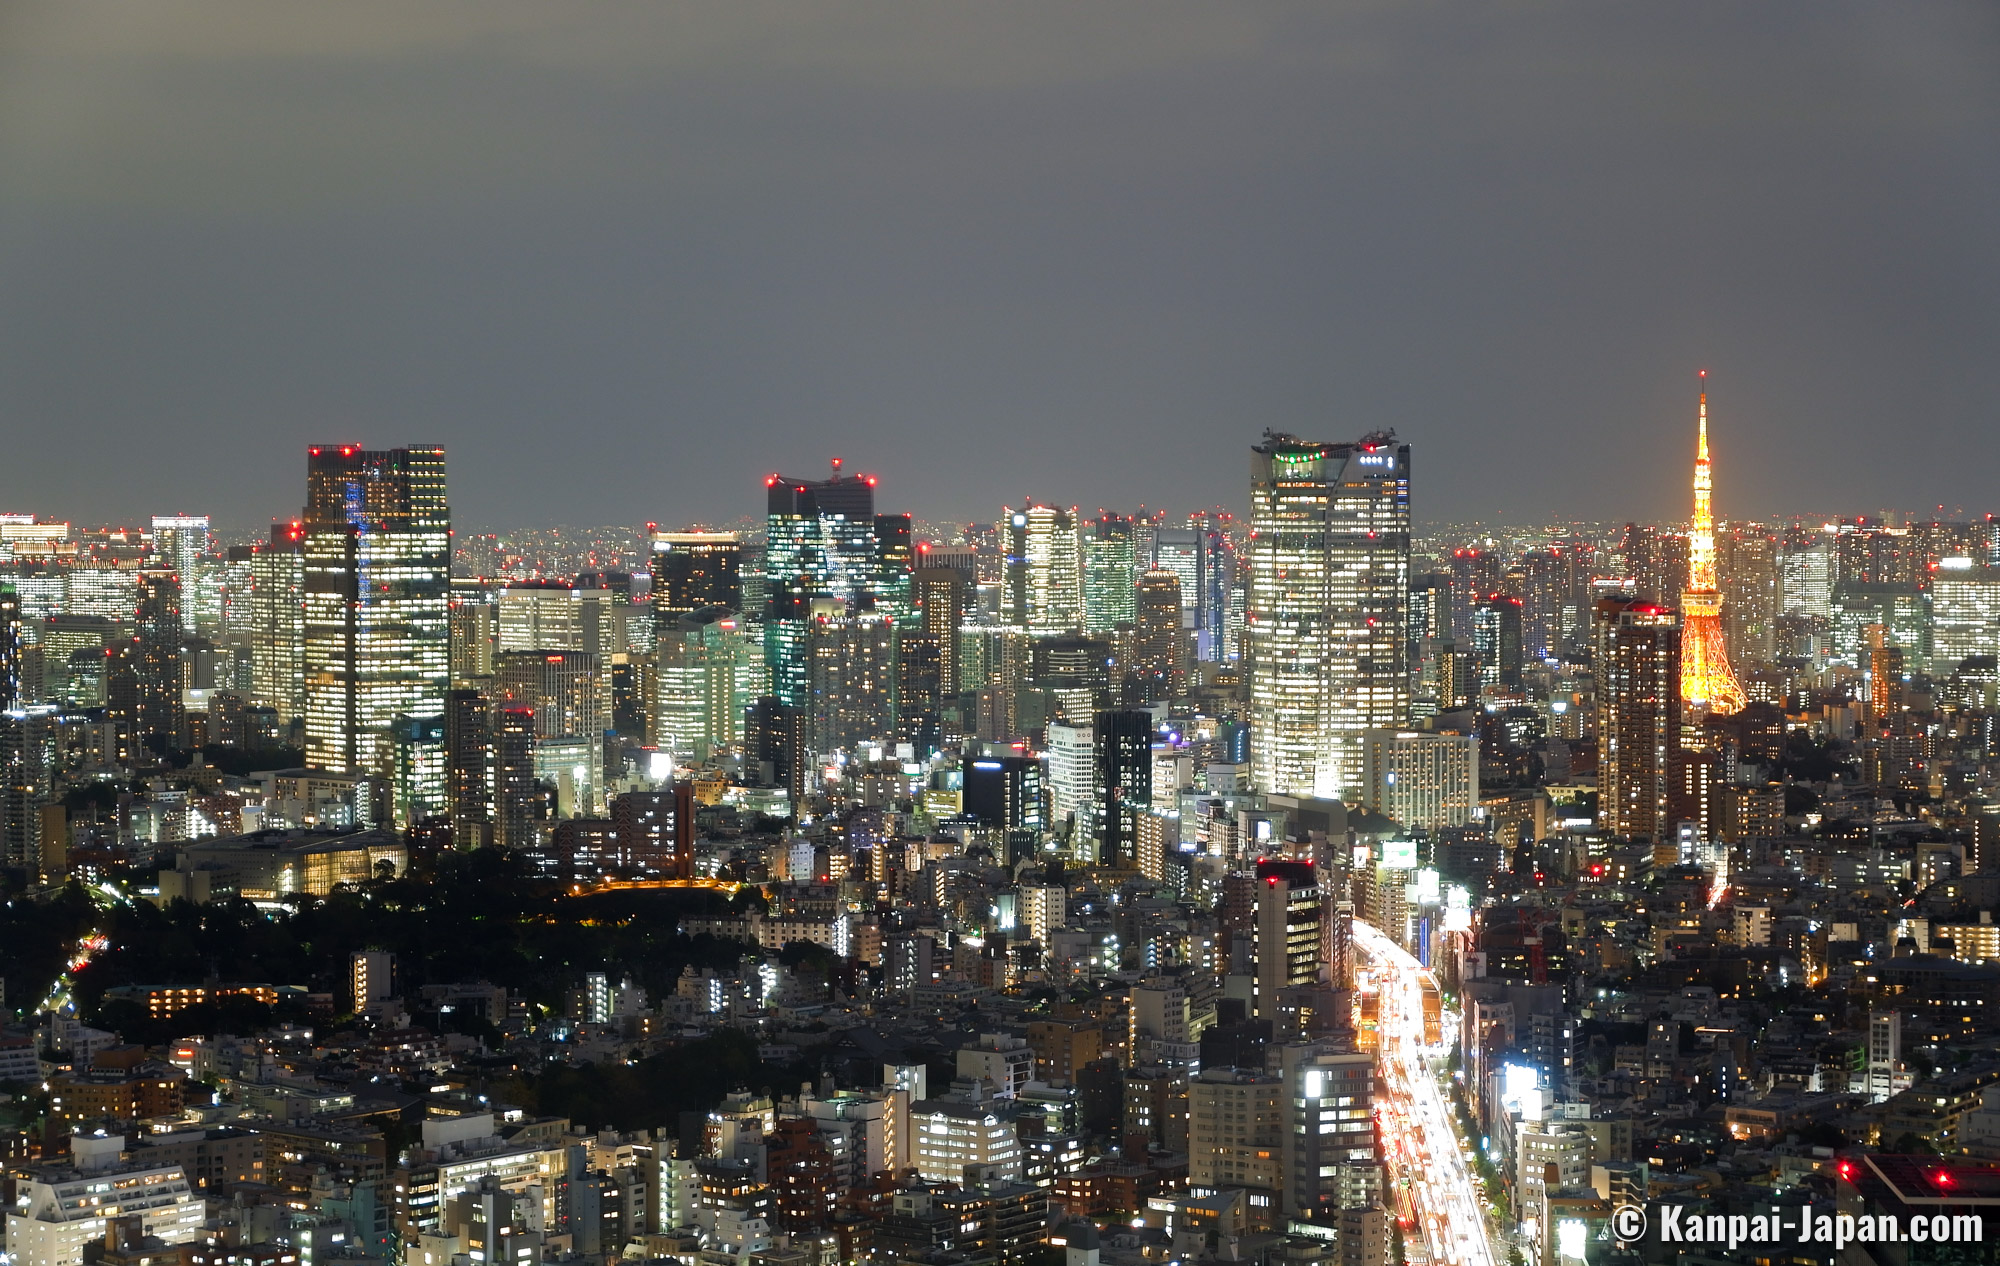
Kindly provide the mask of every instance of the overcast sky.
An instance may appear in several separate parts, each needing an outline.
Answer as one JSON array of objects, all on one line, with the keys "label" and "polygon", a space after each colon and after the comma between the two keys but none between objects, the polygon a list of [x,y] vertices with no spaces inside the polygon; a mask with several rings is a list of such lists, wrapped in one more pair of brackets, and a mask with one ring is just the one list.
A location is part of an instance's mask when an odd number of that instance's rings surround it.
[{"label": "overcast sky", "polygon": [[987,517],[1023,497],[1122,508],[1247,503],[1247,449],[1267,426],[1332,441],[1391,426],[1414,447],[1416,508],[1425,519],[1674,516],[1685,514],[1697,368],[1709,368],[1721,515],[2000,508],[2000,5],[1900,3],[947,3],[74,3],[0,6],[0,507],[97,522],[181,509],[243,526],[298,512],[308,442],[445,443],[459,521],[499,525],[721,520],[759,511],[765,473],[818,474],[832,455],[880,476],[880,505],[936,519]]}]

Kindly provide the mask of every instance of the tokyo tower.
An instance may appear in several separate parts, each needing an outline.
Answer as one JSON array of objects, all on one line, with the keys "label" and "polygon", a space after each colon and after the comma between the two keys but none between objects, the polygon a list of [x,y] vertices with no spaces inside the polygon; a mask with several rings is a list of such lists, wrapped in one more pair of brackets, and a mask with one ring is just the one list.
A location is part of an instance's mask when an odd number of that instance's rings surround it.
[{"label": "tokyo tower", "polygon": [[1712,494],[1711,462],[1709,453],[1704,369],[1698,419],[1698,440],[1694,479],[1694,511],[1689,533],[1687,587],[1682,596],[1681,690],[1683,705],[1690,713],[1733,714],[1744,709],[1747,699],[1729,664],[1721,621],[1722,600],[1719,592],[1711,500]]}]

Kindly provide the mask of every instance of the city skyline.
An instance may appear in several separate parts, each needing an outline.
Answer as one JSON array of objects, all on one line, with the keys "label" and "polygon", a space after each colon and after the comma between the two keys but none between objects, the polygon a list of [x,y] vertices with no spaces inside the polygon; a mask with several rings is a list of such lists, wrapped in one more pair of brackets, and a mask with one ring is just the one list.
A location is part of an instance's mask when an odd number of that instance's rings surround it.
[{"label": "city skyline", "polygon": [[2000,239],[2000,9],[1989,0],[1462,4],[1367,0],[610,4],[28,0],[0,16],[0,1169],[0,1266],[1559,1266],[1992,1259],[2000,1185]]}]

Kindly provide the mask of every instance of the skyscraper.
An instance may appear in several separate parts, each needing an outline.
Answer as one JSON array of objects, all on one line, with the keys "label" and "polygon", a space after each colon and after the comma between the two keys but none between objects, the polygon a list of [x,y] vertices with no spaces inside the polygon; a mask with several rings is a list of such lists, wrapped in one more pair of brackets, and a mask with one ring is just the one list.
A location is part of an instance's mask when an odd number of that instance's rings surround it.
[{"label": "skyscraper", "polygon": [[203,602],[202,563],[211,549],[211,527],[209,515],[155,515],[152,520],[154,549],[161,565],[176,573],[182,595],[181,614],[183,633],[193,634],[201,622],[213,623],[220,615],[219,609],[209,610]]},{"label": "skyscraper", "polygon": [[1080,533],[1075,511],[1031,503],[1020,510],[1005,510],[1007,548],[1003,613],[1008,622],[1036,636],[1049,636],[1078,632],[1083,626],[1083,582]]},{"label": "skyscraper", "polygon": [[601,670],[595,655],[577,651],[506,651],[496,656],[496,685],[503,703],[532,710],[534,742],[537,751],[567,744],[582,752],[583,785],[574,789],[575,802],[587,813],[595,812],[605,789],[603,773],[603,735],[607,722]]},{"label": "skyscraper", "polygon": [[1410,510],[1410,448],[1381,432],[1354,443],[1322,444],[1268,431],[1264,443],[1253,448],[1250,583],[1246,621],[1249,648],[1253,772],[1258,788],[1268,793],[1354,798],[1364,793],[1362,736],[1370,729],[1403,727],[1409,710],[1407,641]]},{"label": "skyscraper", "polygon": [[545,798],[537,783],[535,769],[536,743],[536,719],[532,708],[521,704],[499,707],[494,713],[491,730],[492,843],[497,847],[517,850],[535,847],[540,842],[546,814]]},{"label": "skyscraper", "polygon": [[742,542],[734,532],[653,532],[651,536],[653,587],[653,605],[656,613],[685,613],[717,605],[733,611],[743,610],[743,593],[741,580]]},{"label": "skyscraper", "polygon": [[875,477],[842,475],[836,459],[831,479],[816,481],[773,475],[767,479],[767,538],[765,550],[766,604],[764,627],[765,660],[770,670],[772,694],[794,709],[808,707],[810,691],[809,633],[814,616],[872,610],[883,565],[874,505]]},{"label": "skyscraper", "polygon": [[1169,701],[1184,693],[1186,670],[1184,648],[1180,578],[1173,572],[1158,570],[1145,573],[1137,585],[1135,601],[1135,623],[1130,660],[1125,672],[1127,702],[1146,703]]},{"label": "skyscraper", "polygon": [[178,573],[165,567],[139,573],[137,636],[132,663],[137,685],[132,732],[142,746],[158,750],[181,743],[183,726],[182,647],[183,642],[182,595]]},{"label": "skyscraper", "polygon": [[1139,573],[1134,518],[1105,512],[1089,522],[1082,544],[1085,632],[1105,634],[1133,621],[1135,589]]},{"label": "skyscraper", "polygon": [[1722,618],[1711,502],[1712,485],[1708,438],[1704,370],[1698,414],[1698,441],[1694,478],[1694,508],[1689,532],[1687,586],[1682,595],[1680,687],[1683,706],[1695,711],[1726,715],[1741,711],[1747,699],[1730,666]]},{"label": "skyscraper", "polygon": [[872,585],[873,610],[899,623],[905,622],[910,612],[911,594],[911,577],[915,562],[912,515],[907,514],[878,514],[875,518],[875,548],[876,570]]},{"label": "skyscraper", "polygon": [[719,605],[663,619],[658,626],[655,658],[657,708],[653,731],[655,744],[682,765],[697,765],[718,748],[740,741],[745,710],[766,691],[762,652],[736,613]]},{"label": "skyscraper", "polygon": [[1234,545],[1228,533],[1228,526],[1234,516],[1210,510],[1190,518],[1190,528],[1195,531],[1199,557],[1199,592],[1193,604],[1197,657],[1203,661],[1220,662],[1235,658],[1235,649],[1231,644],[1231,599],[1236,587],[1237,558]]},{"label": "skyscraper", "polygon": [[1098,796],[1096,784],[1097,766],[1094,730],[1090,724],[1074,724],[1057,721],[1047,726],[1047,752],[1050,830],[1060,833],[1068,830],[1072,856],[1087,862],[1094,860]]},{"label": "skyscraper", "polygon": [[20,596],[13,585],[0,583],[0,710],[16,707],[26,700],[22,679],[23,659],[23,628]]},{"label": "skyscraper", "polygon": [[1452,621],[1450,633],[1437,636],[1448,636],[1461,646],[1469,645],[1472,633],[1471,611],[1478,599],[1499,589],[1501,578],[1500,558],[1493,550],[1472,547],[1454,550],[1450,560],[1450,601],[1448,605]]},{"label": "skyscraper", "polygon": [[303,654],[307,766],[352,773],[390,774],[390,730],[396,716],[439,717],[449,680],[450,531],[443,448],[423,445],[376,452],[348,445],[309,448],[307,499],[303,517]]},{"label": "skyscraper", "polygon": [[288,724],[304,711],[302,660],[304,628],[302,544],[302,524],[272,524],[268,541],[255,547],[248,561],[251,590],[247,601],[251,658],[251,700],[276,710],[281,722]]},{"label": "skyscraper", "polygon": [[1376,730],[1366,735],[1367,806],[1384,814],[1403,827],[1434,831],[1467,826],[1479,806],[1478,739],[1471,735],[1400,730]]},{"label": "skyscraper", "polygon": [[57,709],[46,704],[0,708],[0,866],[22,867],[30,878],[61,869],[63,841],[45,837],[45,812],[52,803],[61,764]]},{"label": "skyscraper", "polygon": [[1106,514],[1091,519],[1084,536],[1084,632],[1102,633],[1132,622],[1132,597],[1138,585],[1138,539],[1131,514]]},{"label": "skyscraper", "polygon": [[1481,690],[1514,689],[1521,685],[1523,625],[1523,601],[1507,594],[1494,593],[1482,596],[1474,604],[1472,614],[1472,644],[1477,663]]},{"label": "skyscraper", "polygon": [[494,804],[494,739],[492,703],[485,695],[475,689],[453,689],[447,693],[445,716],[445,788],[454,847],[464,849],[492,843]]},{"label": "skyscraper", "polygon": [[1600,822],[1607,831],[1624,836],[1658,838],[1672,827],[1666,819],[1669,756],[1679,745],[1681,718],[1681,628],[1677,613],[1653,603],[1613,596],[1595,603],[1595,647],[1593,659],[1597,681],[1599,758]]},{"label": "skyscraper", "polygon": [[1104,711],[1096,714],[1093,725],[1097,776],[1095,790],[1099,805],[1095,814],[1099,845],[1096,862],[1107,867],[1132,867],[1135,863],[1139,816],[1151,805],[1152,750],[1153,724],[1151,713],[1140,711]]},{"label": "skyscraper", "polygon": [[845,617],[823,617],[811,623],[807,644],[809,653],[807,750],[814,754],[825,754],[863,744],[894,742],[897,723],[894,670],[895,624],[880,615],[864,614]]}]

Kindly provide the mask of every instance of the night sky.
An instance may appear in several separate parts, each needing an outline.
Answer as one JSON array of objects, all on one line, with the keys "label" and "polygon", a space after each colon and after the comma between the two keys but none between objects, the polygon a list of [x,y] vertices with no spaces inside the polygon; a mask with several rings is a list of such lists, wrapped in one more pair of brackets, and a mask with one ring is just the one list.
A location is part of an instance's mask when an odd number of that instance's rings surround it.
[{"label": "night sky", "polygon": [[456,4],[7,3],[0,10],[0,507],[100,523],[180,509],[241,528],[298,512],[307,442],[445,443],[457,519],[483,525],[722,520],[760,511],[764,474],[818,475],[831,455],[881,477],[881,506],[940,520],[989,517],[1026,496],[1093,507],[1245,505],[1249,447],[1267,426],[1332,441],[1391,426],[1414,447],[1416,509],[1427,520],[1682,517],[1687,506],[1697,368],[1710,370],[1720,515],[2000,509],[2000,4],[1990,3],[1336,3]]}]

